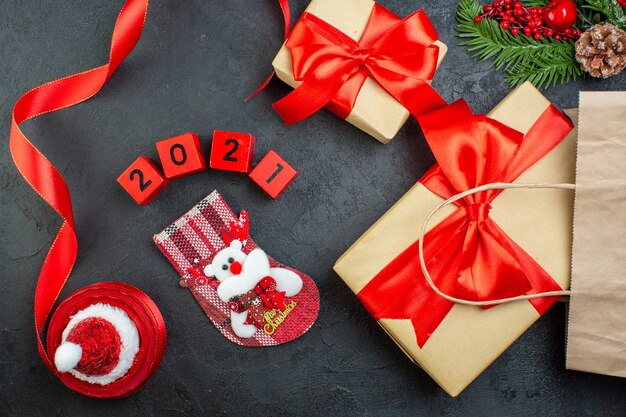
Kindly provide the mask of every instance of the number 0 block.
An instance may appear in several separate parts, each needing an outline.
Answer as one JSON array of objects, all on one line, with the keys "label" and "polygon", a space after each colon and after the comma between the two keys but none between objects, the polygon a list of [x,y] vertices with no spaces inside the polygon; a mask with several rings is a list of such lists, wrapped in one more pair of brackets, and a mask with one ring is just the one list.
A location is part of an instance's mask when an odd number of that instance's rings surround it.
[{"label": "number 0 block", "polygon": [[275,199],[280,195],[295,178],[298,172],[293,168],[274,151],[270,151],[257,165],[250,174],[250,178],[255,182],[269,195]]},{"label": "number 0 block", "polygon": [[232,172],[249,173],[253,163],[256,140],[251,134],[229,132],[214,130],[210,159],[210,167],[214,169],[232,171]]},{"label": "number 0 block", "polygon": [[143,205],[147,205],[169,184],[169,180],[165,179],[153,162],[145,157],[141,156],[132,163],[130,167],[126,170],[118,177],[117,181],[138,204]]},{"label": "number 0 block", "polygon": [[206,162],[201,149],[201,145],[198,136],[193,133],[187,133],[182,135],[163,140],[156,143],[157,149],[166,178],[173,179],[201,171],[206,169]]}]

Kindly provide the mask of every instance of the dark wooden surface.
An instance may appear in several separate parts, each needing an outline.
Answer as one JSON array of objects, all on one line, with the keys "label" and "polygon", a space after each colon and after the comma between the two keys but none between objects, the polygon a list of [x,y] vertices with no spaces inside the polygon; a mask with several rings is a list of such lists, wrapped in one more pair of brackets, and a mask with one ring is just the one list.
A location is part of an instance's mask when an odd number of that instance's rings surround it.
[{"label": "dark wooden surface", "polygon": [[[433,161],[414,120],[408,123],[393,142],[385,147],[324,110],[299,125],[285,128],[270,105],[290,90],[275,80],[264,93],[245,105],[242,99],[267,76],[283,30],[278,8],[274,1],[222,0],[164,0],[151,3],[144,34],[137,48],[97,97],[79,106],[40,118],[25,125],[25,132],[62,172],[72,190],[80,245],[79,260],[62,296],[97,281],[120,280],[138,286],[151,295],[163,312],[168,328],[168,350],[159,371],[143,391],[129,398],[113,401],[95,401],[70,392],[44,367],[36,351],[32,302],[38,270],[61,221],[20,178],[7,152],[11,106],[23,92],[46,81],[105,63],[114,20],[122,1],[90,0],[67,2],[32,0],[0,0],[0,130],[3,138],[0,151],[0,408],[5,416],[216,415],[258,416],[267,415],[399,416],[410,415],[607,416],[626,415],[626,380],[564,370],[565,317],[563,304],[554,307],[456,399],[450,398],[396,347],[332,270],[334,261],[421,176]],[[252,350],[232,345],[215,330],[187,290],[178,287],[178,276],[152,243],[150,237],[214,189],[218,189],[236,210],[247,208],[252,215],[252,236],[270,255],[311,275],[319,286],[323,306],[317,323],[302,339],[278,348]],[[156,159],[154,141],[188,131],[200,133],[206,150],[213,129],[251,132],[258,137],[258,157],[274,148],[301,173],[280,200],[271,201],[245,176],[211,170],[176,181],[147,208],[135,205],[114,180],[140,154]],[[486,112],[509,92],[502,75],[470,58],[454,36],[455,2],[383,0],[383,4],[402,16],[424,6],[450,50],[433,84],[447,101],[466,98],[476,112]],[[545,93],[559,107],[576,107],[579,89],[616,89],[624,87],[624,75],[602,82],[588,80],[548,89]],[[308,2],[292,0],[294,15],[299,15]]]}]

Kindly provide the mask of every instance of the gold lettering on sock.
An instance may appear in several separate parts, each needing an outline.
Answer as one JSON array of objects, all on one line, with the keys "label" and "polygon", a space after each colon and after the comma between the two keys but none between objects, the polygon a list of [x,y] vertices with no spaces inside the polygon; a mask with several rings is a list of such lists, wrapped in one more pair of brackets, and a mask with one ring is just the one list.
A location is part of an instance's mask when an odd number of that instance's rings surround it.
[{"label": "gold lettering on sock", "polygon": [[282,324],[290,313],[296,306],[296,302],[293,300],[285,305],[285,310],[281,311],[277,309],[273,309],[265,312],[263,317],[265,322],[263,329],[266,334],[271,335],[275,332],[278,327]]}]

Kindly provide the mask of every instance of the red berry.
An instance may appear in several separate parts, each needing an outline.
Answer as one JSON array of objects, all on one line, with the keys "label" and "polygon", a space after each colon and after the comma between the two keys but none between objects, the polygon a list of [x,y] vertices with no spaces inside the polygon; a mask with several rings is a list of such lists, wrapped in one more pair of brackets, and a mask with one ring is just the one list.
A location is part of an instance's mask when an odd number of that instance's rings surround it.
[{"label": "red berry", "polygon": [[559,39],[560,41],[561,37],[559,34],[555,34],[553,37],[554,39],[558,41]]},{"label": "red berry", "polygon": [[539,33],[541,29],[537,27],[536,27],[532,29],[532,33],[534,34]]},{"label": "red berry", "polygon": [[516,18],[512,16],[511,15],[508,19],[510,23],[511,22],[512,23],[516,21]]},{"label": "red berry", "polygon": [[554,33],[552,30],[548,29],[546,31],[545,29],[544,35],[547,37],[552,37]]},{"label": "red berry", "polygon": [[482,22],[482,17],[480,16],[476,16],[474,19],[475,22],[478,23]]},{"label": "red berry", "polygon": [[507,21],[504,21],[500,23],[501,27],[505,30],[509,29],[510,25],[511,24]]},{"label": "red berry", "polygon": [[533,36],[534,39],[536,40],[540,40],[542,37],[543,36],[539,33],[535,33]]},{"label": "red berry", "polygon": [[511,34],[515,36],[519,34],[519,29],[517,27],[513,27],[513,29],[512,27],[510,31],[511,33]]},{"label": "red berry", "polygon": [[522,5],[520,1],[516,1],[514,7],[514,8],[518,9],[522,8]]},{"label": "red berry", "polygon": [[564,41],[565,41],[569,40],[569,37],[564,35],[564,36],[561,37],[561,40]]},{"label": "red berry", "polygon": [[532,32],[531,28],[527,27],[526,27],[523,29],[524,35],[529,36],[531,36]]},{"label": "red berry", "polygon": [[572,27],[576,23],[577,17],[577,10],[576,5],[573,0],[551,0],[545,7],[543,13],[543,18],[547,26],[554,30],[563,31]]},{"label": "red berry", "polygon": [[493,8],[493,6],[489,5],[485,5],[483,8],[484,11],[487,12],[491,11]]}]

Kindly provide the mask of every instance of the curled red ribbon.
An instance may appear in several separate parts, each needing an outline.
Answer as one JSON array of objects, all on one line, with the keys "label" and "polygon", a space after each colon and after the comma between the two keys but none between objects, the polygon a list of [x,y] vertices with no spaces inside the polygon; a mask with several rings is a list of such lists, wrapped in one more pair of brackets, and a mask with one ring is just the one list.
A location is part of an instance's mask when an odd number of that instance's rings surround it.
[{"label": "curled red ribbon", "polygon": [[[484,115],[474,115],[468,105],[461,100],[443,109],[417,118],[438,163],[419,181],[432,192],[446,199],[463,191],[485,184],[496,182],[511,182],[561,142],[573,128],[572,121],[551,105],[525,135]],[[490,190],[468,196],[458,202],[458,209],[428,232],[424,241],[424,258],[435,283],[442,292],[457,298],[479,301],[491,300],[562,289],[539,264],[507,235],[489,216],[490,204],[503,190]],[[374,318],[411,319],[415,331],[418,345],[422,347],[455,304],[438,296],[428,284],[423,275],[418,258],[418,242],[415,242],[383,269],[357,294]],[[549,297],[529,300],[539,314],[543,314],[559,297]]]},{"label": "curled red ribbon", "polygon": [[[284,22],[284,38],[283,42],[288,38],[291,26],[291,14],[289,5],[288,0],[278,0]],[[276,72],[272,71],[270,75],[266,79],[256,90],[245,99],[246,102],[262,91],[267,86],[274,76]]]},{"label": "curled red ribbon", "polygon": [[389,94],[402,104],[412,114],[416,116],[443,107],[446,103],[427,82],[432,79],[436,69],[439,49],[434,43],[437,39],[437,34],[432,24],[424,12],[420,10],[403,19],[376,3],[373,8],[365,31],[358,42],[354,40],[333,26],[312,14],[305,12],[289,35],[286,45],[292,56],[294,79],[303,83],[287,96],[273,105],[287,125],[301,121],[325,106],[344,119],[349,115],[366,78],[371,77]]},{"label": "curled red ribbon", "polygon": [[148,4],[148,0],[127,0],[119,13],[112,37],[109,61],[105,65],[44,84],[31,90],[18,99],[13,110],[9,142],[11,155],[18,170],[31,187],[62,217],[63,223],[43,263],[37,284],[34,302],[34,312],[39,354],[48,368],[56,374],[56,369],[44,347],[41,336],[42,329],[75,263],[78,247],[69,190],[62,176],[51,162],[29,141],[19,128],[20,124],[29,119],[74,105],[86,100],[95,95],[99,91],[138,42],[144,26]]}]

